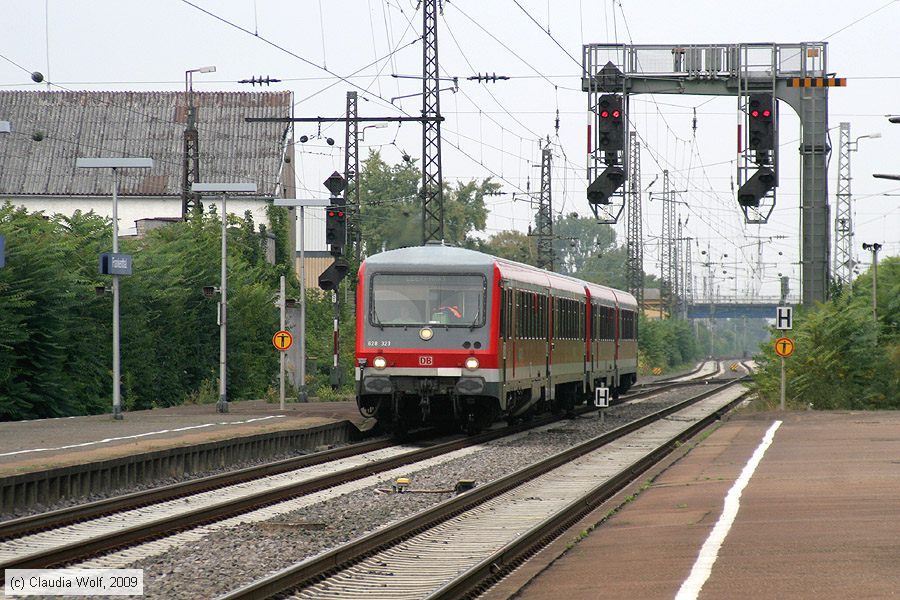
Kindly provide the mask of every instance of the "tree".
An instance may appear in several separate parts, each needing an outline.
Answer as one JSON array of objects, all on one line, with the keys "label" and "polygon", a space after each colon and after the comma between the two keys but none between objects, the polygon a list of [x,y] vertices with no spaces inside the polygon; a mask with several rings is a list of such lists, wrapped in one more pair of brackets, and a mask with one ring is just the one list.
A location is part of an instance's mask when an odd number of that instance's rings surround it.
[{"label": "tree", "polygon": [[[360,221],[365,248],[363,254],[373,254],[388,249],[419,245],[422,238],[422,205],[418,190],[421,174],[413,159],[407,160],[400,164],[391,166],[385,163],[378,152],[372,151],[363,166],[360,176]],[[499,189],[499,185],[488,178],[480,182],[472,181],[466,183],[458,182],[452,191],[445,183],[443,196],[445,241],[449,244],[460,246],[472,245],[476,243],[471,236],[471,232],[484,230],[488,211],[484,204],[484,196]]]},{"label": "tree", "polygon": [[553,245],[559,271],[589,281],[621,289],[627,286],[624,269],[627,254],[624,248],[616,246],[616,233],[609,225],[597,223],[593,218],[579,216],[575,213],[563,217],[559,217],[554,224],[554,241]]},{"label": "tree", "polygon": [[[0,270],[0,421],[109,412],[111,392],[111,296],[95,294],[95,287],[109,285],[110,277],[98,274],[98,253],[110,249],[111,221],[89,213],[49,217],[7,204],[0,206],[0,232],[7,236],[7,266]],[[133,255],[133,275],[120,278],[121,318],[122,399],[125,410],[180,404],[200,389],[214,388],[218,373],[218,333],[216,300],[203,297],[201,287],[219,284],[221,220],[211,213],[152,231],[143,239],[122,240],[122,252]],[[280,274],[288,269],[287,263],[273,266],[262,260],[266,234],[254,234],[252,221],[229,217],[229,307],[228,398],[261,398],[276,378],[279,358],[269,342],[278,326],[278,311],[273,304]],[[297,288],[292,276],[288,286]]]},{"label": "tree", "polygon": [[0,420],[63,416],[97,409],[99,391],[109,379],[107,369],[98,366],[99,353],[94,342],[98,336],[108,333],[109,313],[105,312],[101,321],[91,268],[96,269],[98,243],[105,237],[107,221],[96,216],[77,213],[71,219],[47,218],[41,213],[31,213],[7,203],[0,208],[0,233],[7,235],[7,266],[0,270]]},{"label": "tree", "polygon": [[475,249],[499,257],[534,266],[537,262],[537,249],[535,238],[518,231],[508,230],[494,234],[484,241],[480,241],[476,244]]}]

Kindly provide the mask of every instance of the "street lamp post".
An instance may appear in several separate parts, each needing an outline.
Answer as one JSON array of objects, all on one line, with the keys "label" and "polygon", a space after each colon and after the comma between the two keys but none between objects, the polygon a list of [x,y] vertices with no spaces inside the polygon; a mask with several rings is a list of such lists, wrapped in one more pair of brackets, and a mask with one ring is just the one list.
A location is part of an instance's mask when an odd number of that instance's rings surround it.
[{"label": "street lamp post", "polygon": [[193,73],[211,73],[216,72],[216,66],[207,66],[199,68],[185,71],[185,90],[188,95],[189,110],[193,111],[192,92],[193,94],[192,85]]},{"label": "street lamp post", "polygon": [[[144,157],[136,158],[76,158],[76,168],[107,168],[113,170],[113,192],[112,215],[113,236],[112,241],[112,254],[114,259],[118,253],[118,169],[123,168],[153,168],[153,159]],[[113,297],[113,419],[122,420],[121,400],[120,331],[119,273],[114,267],[108,272],[112,273],[113,281],[112,291]]]},{"label": "street lamp post", "polygon": [[193,192],[221,193],[221,213],[222,225],[221,248],[221,269],[219,314],[220,328],[220,356],[219,397],[216,407],[219,413],[228,413],[228,404],[226,390],[227,321],[227,207],[226,202],[228,193],[257,193],[257,187],[255,183],[193,183],[191,188]]},{"label": "street lamp post", "polygon": [[300,320],[299,343],[300,360],[299,371],[298,402],[308,402],[306,383],[306,345],[305,341],[306,311],[305,258],[305,223],[304,208],[309,206],[324,207],[330,205],[330,199],[308,199],[278,198],[273,201],[274,206],[298,208],[299,214],[295,213],[295,220],[299,215],[300,238],[299,236],[300,256]]}]

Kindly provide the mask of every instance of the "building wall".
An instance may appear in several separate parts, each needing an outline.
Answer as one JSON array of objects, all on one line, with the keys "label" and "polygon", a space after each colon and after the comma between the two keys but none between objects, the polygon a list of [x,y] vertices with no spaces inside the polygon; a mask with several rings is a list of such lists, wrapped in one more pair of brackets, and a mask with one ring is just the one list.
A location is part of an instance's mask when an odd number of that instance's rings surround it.
[{"label": "building wall", "polygon": [[[43,211],[47,216],[55,214],[72,215],[77,209],[85,213],[92,211],[97,215],[112,218],[112,189],[108,197],[87,196],[64,197],[0,195],[0,203],[10,200],[15,206],[24,206],[30,211]],[[120,197],[118,203],[119,232],[122,236],[136,235],[136,221],[140,219],[152,218],[181,218],[181,197]],[[268,224],[265,200],[244,200],[237,198],[226,199],[226,206],[228,213],[243,218],[245,211],[250,209],[257,227],[261,224]],[[205,212],[213,205],[221,212],[220,199],[211,197],[203,197],[203,203]]]},{"label": "building wall", "polygon": [[[305,258],[305,284],[307,290],[316,290],[322,292],[318,284],[318,277],[335,260],[328,252],[316,251],[307,251]],[[295,269],[298,279],[300,276],[300,255],[298,251],[295,256]]]}]

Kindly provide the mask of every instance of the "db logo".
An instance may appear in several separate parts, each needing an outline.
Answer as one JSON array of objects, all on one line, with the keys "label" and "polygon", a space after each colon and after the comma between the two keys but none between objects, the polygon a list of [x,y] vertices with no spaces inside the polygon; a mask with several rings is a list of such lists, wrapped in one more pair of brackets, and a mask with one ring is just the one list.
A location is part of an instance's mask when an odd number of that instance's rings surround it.
[{"label": "db logo", "polygon": [[422,366],[429,366],[433,365],[433,357],[431,356],[420,356],[419,359],[419,365]]}]

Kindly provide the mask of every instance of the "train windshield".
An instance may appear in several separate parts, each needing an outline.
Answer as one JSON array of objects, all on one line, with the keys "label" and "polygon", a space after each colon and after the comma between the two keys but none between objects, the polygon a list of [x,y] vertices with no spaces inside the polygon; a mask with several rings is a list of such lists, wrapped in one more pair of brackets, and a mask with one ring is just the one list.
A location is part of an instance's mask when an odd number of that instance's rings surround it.
[{"label": "train windshield", "polygon": [[486,278],[482,275],[444,275],[424,274],[375,274],[372,279],[370,321],[373,326],[415,326],[432,325],[470,327],[481,327],[485,321],[485,300]]}]

